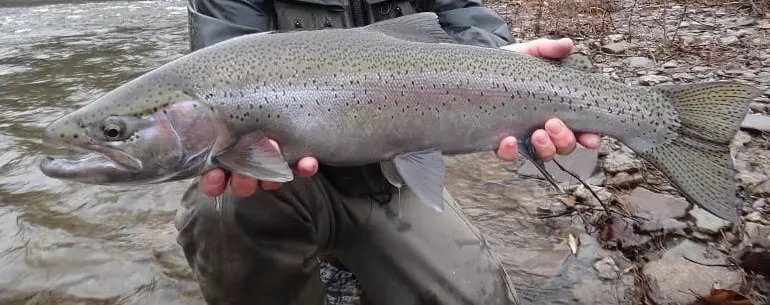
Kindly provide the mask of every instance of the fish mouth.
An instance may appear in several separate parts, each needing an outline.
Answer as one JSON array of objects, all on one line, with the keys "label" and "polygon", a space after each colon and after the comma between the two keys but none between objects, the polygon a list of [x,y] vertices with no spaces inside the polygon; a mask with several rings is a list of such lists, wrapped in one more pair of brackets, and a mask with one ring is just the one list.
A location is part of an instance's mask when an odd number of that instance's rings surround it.
[{"label": "fish mouth", "polygon": [[41,171],[47,176],[53,178],[78,181],[87,183],[104,184],[109,184],[119,176],[134,175],[142,170],[142,163],[134,157],[120,150],[109,147],[93,147],[85,148],[78,146],[59,146],[55,147],[49,144],[44,144],[55,149],[60,153],[55,155],[51,154],[44,155],[39,166]]}]

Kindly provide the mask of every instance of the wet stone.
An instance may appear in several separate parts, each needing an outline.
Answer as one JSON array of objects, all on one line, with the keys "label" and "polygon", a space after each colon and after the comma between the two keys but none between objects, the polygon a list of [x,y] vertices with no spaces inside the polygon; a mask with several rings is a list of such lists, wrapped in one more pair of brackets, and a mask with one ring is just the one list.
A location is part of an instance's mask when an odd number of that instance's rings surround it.
[{"label": "wet stone", "polygon": [[668,77],[660,75],[647,75],[640,78],[639,83],[642,85],[654,85],[669,81],[672,79]]},{"label": "wet stone", "polygon": [[767,219],[762,213],[755,211],[750,213],[744,217],[744,220],[748,222],[752,222],[766,225],[770,225],[770,220]]},{"label": "wet stone", "polygon": [[603,46],[602,45],[601,51],[606,53],[613,54],[621,54],[633,48],[633,45],[627,42],[623,41],[619,42],[618,42],[607,44]]},{"label": "wet stone", "polygon": [[669,304],[673,303],[684,304],[689,304],[697,299],[691,292],[700,293],[709,291],[714,284],[724,288],[732,288],[741,282],[742,278],[740,273],[724,267],[714,267],[692,262],[684,258],[707,264],[726,264],[725,257],[717,251],[708,249],[702,245],[689,240],[685,240],[676,246],[670,249],[658,260],[647,263],[643,269],[644,273],[653,281],[659,293],[653,296],[658,304]]},{"label": "wet stone", "polygon": [[637,67],[645,67],[652,66],[653,64],[652,60],[649,59],[645,57],[631,57],[626,60],[627,65],[632,68]]},{"label": "wet stone", "polygon": [[620,270],[614,260],[610,257],[605,257],[600,260],[596,261],[593,266],[596,271],[599,278],[607,280],[613,280],[618,278]]},{"label": "wet stone", "polygon": [[704,233],[709,234],[715,234],[729,226],[730,222],[724,220],[718,217],[707,211],[696,206],[688,213],[695,218],[695,223],[698,230]]},{"label": "wet stone", "polygon": [[642,165],[640,161],[636,159],[625,153],[614,151],[616,152],[610,152],[604,160],[603,165],[604,170],[610,173],[626,172],[633,171],[637,171]]},{"label": "wet stone", "polygon": [[[581,184],[575,190],[573,194],[582,202],[589,205],[600,205],[600,204],[590,191],[586,187]],[[608,203],[612,196],[612,194],[603,187],[594,186],[590,189],[592,189],[603,203]]]},{"label": "wet stone", "polygon": [[619,187],[623,187],[630,188],[635,186],[641,183],[645,179],[640,173],[636,173],[630,174],[626,172],[620,172],[615,175],[609,178],[604,183],[609,186],[609,185]]},{"label": "wet stone", "polygon": [[753,130],[766,132],[770,132],[770,117],[757,114],[748,114],[744,120],[741,125],[741,128]]},{"label": "wet stone", "polygon": [[637,187],[631,194],[629,200],[631,207],[636,215],[647,218],[654,223],[658,223],[666,219],[679,218],[686,216],[686,210],[689,204],[686,200],[669,195],[656,193],[642,187]]}]

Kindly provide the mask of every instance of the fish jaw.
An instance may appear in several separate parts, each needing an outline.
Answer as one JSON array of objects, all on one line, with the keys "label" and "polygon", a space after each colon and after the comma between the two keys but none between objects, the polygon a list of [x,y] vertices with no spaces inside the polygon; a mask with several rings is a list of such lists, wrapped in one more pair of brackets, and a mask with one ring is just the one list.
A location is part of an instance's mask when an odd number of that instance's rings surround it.
[{"label": "fish jaw", "polygon": [[227,138],[230,134],[225,126],[213,116],[209,108],[196,101],[186,101],[168,105],[148,115],[134,116],[114,116],[103,121],[109,122],[101,125],[117,124],[132,134],[120,140],[108,141],[100,133],[104,128],[82,129],[76,132],[60,123],[70,119],[70,125],[78,121],[74,119],[65,117],[51,124],[44,133],[43,140],[44,145],[64,148],[87,153],[81,157],[69,156],[61,157],[45,156],[40,163],[40,169],[48,177],[90,184],[107,185],[134,185],[166,182],[194,177],[211,168],[211,154],[218,149],[222,135]]}]

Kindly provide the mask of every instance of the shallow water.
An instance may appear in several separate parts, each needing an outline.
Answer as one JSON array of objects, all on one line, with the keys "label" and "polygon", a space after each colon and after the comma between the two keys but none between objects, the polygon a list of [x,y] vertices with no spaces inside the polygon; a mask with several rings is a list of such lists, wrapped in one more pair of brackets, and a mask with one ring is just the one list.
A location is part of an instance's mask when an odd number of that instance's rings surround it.
[{"label": "shallow water", "polygon": [[[40,144],[41,130],[53,119],[75,109],[133,77],[185,53],[188,48],[185,7],[182,1],[119,1],[4,7],[0,7],[0,166],[0,304],[203,304],[198,288],[176,242],[173,219],[185,182],[133,188],[101,187],[60,181],[44,177],[37,168],[39,157],[46,152]],[[597,283],[591,265],[599,256],[586,235],[583,240],[586,247],[577,258],[568,255],[568,249],[555,230],[534,218],[535,207],[548,205],[544,189],[537,181],[513,179],[512,165],[499,163],[494,157],[475,155],[450,159],[450,188],[481,228],[508,268],[525,304],[590,304],[596,302],[616,303],[610,291],[615,285]],[[573,288],[586,286],[575,295]]]}]

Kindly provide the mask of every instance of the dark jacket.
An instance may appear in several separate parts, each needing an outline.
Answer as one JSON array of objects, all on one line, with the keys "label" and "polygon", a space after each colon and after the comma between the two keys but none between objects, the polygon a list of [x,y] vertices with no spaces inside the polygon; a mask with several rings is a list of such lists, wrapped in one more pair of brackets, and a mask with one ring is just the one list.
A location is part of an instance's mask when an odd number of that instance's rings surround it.
[{"label": "dark jacket", "polygon": [[[240,35],[273,30],[309,30],[327,28],[346,28],[362,26],[382,20],[423,11],[436,12],[444,29],[459,43],[490,47],[499,47],[511,43],[511,34],[507,25],[493,10],[482,6],[481,0],[188,0],[191,51]],[[378,163],[366,166],[341,168],[321,165],[318,172],[328,179],[342,192],[352,196],[369,195],[384,195],[379,201],[388,201],[392,189],[382,174]]]}]

